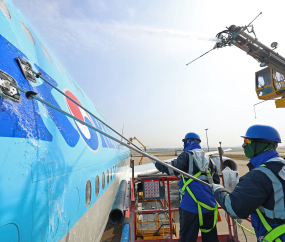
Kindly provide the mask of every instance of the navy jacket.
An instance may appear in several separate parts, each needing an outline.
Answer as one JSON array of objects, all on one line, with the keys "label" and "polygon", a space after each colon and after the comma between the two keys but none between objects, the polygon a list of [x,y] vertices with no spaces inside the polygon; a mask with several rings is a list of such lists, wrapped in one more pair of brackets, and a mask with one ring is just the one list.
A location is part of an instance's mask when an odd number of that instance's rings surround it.
[{"label": "navy jacket", "polygon": [[[198,201],[202,202],[212,207],[216,206],[215,205],[215,201],[214,196],[210,188],[198,182],[192,181],[189,185],[190,190],[192,191]],[[189,165],[194,165],[193,166],[193,176],[200,171],[193,162],[193,164],[189,164],[189,157],[188,153],[184,152],[178,156],[177,160],[172,160],[171,165],[179,169],[188,173],[189,169]],[[186,211],[194,213],[198,213],[197,203],[192,199],[186,189],[183,198],[180,202],[180,207]],[[213,176],[213,180],[215,184],[220,184],[220,179],[216,167],[211,160],[210,165],[211,172]],[[168,168],[156,162],[155,167],[160,171],[165,173],[170,174]],[[179,188],[183,188],[183,181],[180,177],[180,180],[178,184]],[[209,212],[209,210],[202,208],[202,212],[205,213]],[[177,177],[180,174],[174,171],[174,173]]]},{"label": "navy jacket", "polygon": [[[255,210],[261,206],[273,211],[275,202],[274,197],[274,191],[272,182],[267,175],[263,172],[259,170],[255,170],[255,168],[250,161],[247,165],[248,165],[250,172],[241,177],[239,182],[232,193],[230,193],[224,189],[219,189],[215,191],[215,197],[217,201],[222,207],[225,211],[229,213],[232,217],[238,217],[244,219],[248,218],[251,214],[251,220],[257,236],[257,240],[261,236],[265,236],[266,231],[259,218]],[[277,161],[272,161],[270,162],[265,162],[267,168],[277,175],[284,165],[284,163]],[[267,221],[273,228],[285,222],[283,219],[272,219],[265,217]],[[285,235],[281,236],[283,241],[285,241]],[[283,185],[284,194],[285,192],[285,186]],[[285,184],[285,182],[280,180],[281,183]],[[229,199],[225,197],[228,195]]]}]

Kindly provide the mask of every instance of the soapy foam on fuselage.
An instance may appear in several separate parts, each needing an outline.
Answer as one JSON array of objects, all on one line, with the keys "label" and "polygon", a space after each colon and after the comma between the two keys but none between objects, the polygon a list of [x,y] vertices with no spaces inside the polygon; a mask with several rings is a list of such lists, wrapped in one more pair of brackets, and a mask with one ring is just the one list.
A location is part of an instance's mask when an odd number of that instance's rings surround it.
[{"label": "soapy foam on fuselage", "polygon": [[[10,100],[6,99],[3,101],[3,105],[5,109],[9,110],[14,114],[16,115],[17,119],[17,125],[19,125],[23,130],[27,132],[27,140],[31,142],[33,146],[38,147],[39,145],[39,144],[38,140],[34,137],[32,125],[28,123],[28,121],[23,118],[20,111],[18,107],[18,104]],[[29,114],[32,115],[34,114]]]}]

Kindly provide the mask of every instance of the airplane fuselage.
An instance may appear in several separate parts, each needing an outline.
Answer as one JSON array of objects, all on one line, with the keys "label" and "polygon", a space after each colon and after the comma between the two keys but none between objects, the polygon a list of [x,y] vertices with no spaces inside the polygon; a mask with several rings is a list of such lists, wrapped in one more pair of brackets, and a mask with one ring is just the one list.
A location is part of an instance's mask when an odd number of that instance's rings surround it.
[{"label": "airplane fuselage", "polygon": [[[99,241],[103,232],[120,180],[128,175],[130,150],[112,140],[72,119],[46,105],[39,103],[36,99],[28,100],[22,92],[19,103],[0,95],[0,162],[1,166],[0,177],[0,241]],[[107,123],[92,102],[70,75],[59,63],[56,58],[30,27],[25,19],[13,5],[10,1],[0,1],[0,70],[15,79],[23,90],[36,92],[38,97],[103,131],[115,137],[118,136],[95,118],[80,108],[41,79],[37,78],[35,83],[26,79],[16,60],[18,57],[30,63],[34,71],[41,73],[44,78]]]}]

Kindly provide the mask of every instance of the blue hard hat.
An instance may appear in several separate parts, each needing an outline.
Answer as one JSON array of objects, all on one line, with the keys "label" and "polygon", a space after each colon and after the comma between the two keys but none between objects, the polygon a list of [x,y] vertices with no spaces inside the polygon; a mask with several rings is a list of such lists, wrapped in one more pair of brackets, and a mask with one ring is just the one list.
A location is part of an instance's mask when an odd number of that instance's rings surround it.
[{"label": "blue hard hat", "polygon": [[200,136],[197,134],[193,132],[188,133],[186,134],[184,139],[181,141],[185,142],[183,141],[186,140],[190,138],[197,139],[201,142]]},{"label": "blue hard hat", "polygon": [[250,127],[249,127],[245,135],[246,136],[240,136],[244,138],[255,139],[262,139],[276,142],[281,143],[281,139],[278,131],[274,128],[270,126],[266,125],[254,125]]}]

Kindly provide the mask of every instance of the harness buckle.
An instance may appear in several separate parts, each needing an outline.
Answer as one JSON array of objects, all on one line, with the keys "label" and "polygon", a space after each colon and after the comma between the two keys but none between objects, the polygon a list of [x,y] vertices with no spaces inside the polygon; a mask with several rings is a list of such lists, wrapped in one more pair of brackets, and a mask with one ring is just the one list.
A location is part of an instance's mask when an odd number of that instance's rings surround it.
[{"label": "harness buckle", "polygon": [[258,239],[258,241],[263,242],[270,242],[268,240],[264,239],[264,236],[260,236]]},{"label": "harness buckle", "polygon": [[182,191],[182,189],[179,189],[179,193],[184,196],[185,195],[185,191]]},{"label": "harness buckle", "polygon": [[208,180],[209,183],[212,184],[213,184],[213,177],[211,175],[211,169],[209,168],[206,173]]}]

